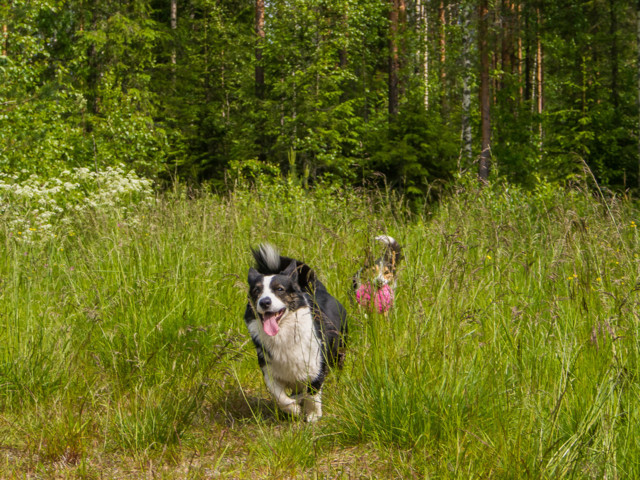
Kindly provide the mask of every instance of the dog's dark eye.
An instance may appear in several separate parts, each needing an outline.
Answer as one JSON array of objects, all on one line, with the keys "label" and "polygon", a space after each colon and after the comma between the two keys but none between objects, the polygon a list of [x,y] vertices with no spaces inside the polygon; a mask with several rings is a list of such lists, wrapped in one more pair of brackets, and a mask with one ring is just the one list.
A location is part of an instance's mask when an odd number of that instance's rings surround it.
[{"label": "dog's dark eye", "polygon": [[276,288],[276,291],[279,292],[284,292],[285,290],[285,288],[281,286],[280,286]]}]

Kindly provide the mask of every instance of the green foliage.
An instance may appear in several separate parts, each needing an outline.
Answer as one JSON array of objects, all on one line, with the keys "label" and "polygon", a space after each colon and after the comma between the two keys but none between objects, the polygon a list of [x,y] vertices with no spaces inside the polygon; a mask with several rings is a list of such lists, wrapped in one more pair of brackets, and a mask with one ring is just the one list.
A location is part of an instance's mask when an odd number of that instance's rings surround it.
[{"label": "green foliage", "polygon": [[[389,4],[370,0],[274,1],[265,5],[264,40],[259,46],[265,85],[258,89],[255,83],[256,55],[255,2],[247,0],[188,0],[179,4],[176,28],[172,28],[167,2],[139,0],[101,2],[40,0],[29,2],[16,1],[0,6],[5,31],[0,64],[0,171],[11,174],[23,168],[47,177],[75,167],[105,168],[123,163],[147,177],[162,180],[181,178],[194,182],[205,180],[224,190],[229,167],[255,158],[276,166],[286,175],[291,151],[295,153],[295,170],[308,173],[308,183],[328,180],[353,185],[367,184],[383,177],[409,195],[418,197],[436,182],[448,182],[457,170],[475,169],[474,159],[461,158],[462,78],[470,78],[473,151],[478,154],[480,134],[478,103],[477,16],[461,22],[463,2],[450,2],[442,25],[438,2],[423,4],[424,12],[408,6],[397,34],[400,104],[397,118],[388,117]],[[577,1],[561,6],[553,2],[511,10],[500,4],[491,4],[491,27],[486,40],[492,55],[491,88],[492,155],[495,174],[533,189],[539,178],[562,184],[573,177],[585,162],[603,185],[622,189],[637,183],[637,81],[634,13],[631,5],[616,1],[605,4]],[[538,46],[543,53],[543,83],[540,89],[536,71]],[[466,61],[462,60],[465,34],[471,38]],[[542,113],[537,113],[540,90],[543,96]],[[430,35],[424,38],[425,18]]]},{"label": "green foliage", "polygon": [[374,152],[367,168],[367,173],[381,172],[392,185],[400,186],[405,192],[415,198],[424,196],[428,184],[440,180],[448,181],[455,170],[459,151],[458,140],[434,112],[425,112],[418,101],[407,106],[389,126],[383,118],[368,134],[368,150]]},{"label": "green foliage", "polygon": [[123,13],[115,12],[107,17],[97,7],[87,12],[79,10],[82,15],[72,16],[70,8],[52,0],[18,5],[7,10],[8,29],[7,56],[0,58],[2,79],[0,90],[0,171],[11,173],[22,169],[50,177],[66,169],[83,166],[115,166],[123,162],[150,176],[163,171],[167,148],[165,131],[154,120],[153,92],[149,91],[151,68],[155,65],[153,46],[158,37],[152,22],[144,19],[144,9],[138,12],[143,16],[134,21]]}]

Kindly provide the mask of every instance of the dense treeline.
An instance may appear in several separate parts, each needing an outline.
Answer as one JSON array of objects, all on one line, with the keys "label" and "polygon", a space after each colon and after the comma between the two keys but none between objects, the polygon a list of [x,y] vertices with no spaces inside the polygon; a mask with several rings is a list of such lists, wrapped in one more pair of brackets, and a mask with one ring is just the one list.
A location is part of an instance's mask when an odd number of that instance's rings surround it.
[{"label": "dense treeline", "polygon": [[9,0],[0,6],[2,33],[0,65],[0,170],[49,174],[72,166],[101,166],[124,163],[147,175],[222,182],[227,171],[252,174],[278,166],[285,171],[295,168],[298,176],[311,182],[324,176],[345,183],[358,183],[385,176],[387,181],[417,194],[427,183],[450,179],[456,172],[470,170],[483,175],[496,174],[530,186],[540,180],[564,181],[588,165],[602,183],[619,188],[638,186],[638,62],[636,5],[620,0],[526,1],[520,0],[270,0],[101,0]]}]

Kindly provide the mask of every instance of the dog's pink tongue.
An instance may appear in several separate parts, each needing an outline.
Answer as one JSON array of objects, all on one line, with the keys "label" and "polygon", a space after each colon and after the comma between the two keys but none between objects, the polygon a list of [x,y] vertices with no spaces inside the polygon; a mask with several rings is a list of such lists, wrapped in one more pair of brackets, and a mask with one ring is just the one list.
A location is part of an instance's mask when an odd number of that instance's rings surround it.
[{"label": "dog's pink tongue", "polygon": [[276,320],[278,315],[275,313],[268,312],[263,314],[263,329],[266,334],[270,336],[275,336],[279,330],[279,326]]}]

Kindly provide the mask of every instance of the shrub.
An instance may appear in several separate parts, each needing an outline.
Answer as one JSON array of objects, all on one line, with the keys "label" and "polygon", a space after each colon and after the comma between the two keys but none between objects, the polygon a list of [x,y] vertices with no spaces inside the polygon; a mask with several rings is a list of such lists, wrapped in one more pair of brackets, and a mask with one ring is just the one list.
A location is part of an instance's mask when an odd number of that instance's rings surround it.
[{"label": "shrub", "polygon": [[[70,212],[90,212],[98,209],[115,213],[123,217],[132,205],[150,202],[153,198],[152,181],[142,178],[132,171],[126,172],[122,166],[93,171],[86,168],[78,168],[62,171],[59,176],[44,180],[35,174],[24,178],[17,174],[11,175],[0,173],[0,214],[7,228],[7,235],[20,241],[28,242],[53,238],[58,230],[71,222]],[[28,173],[23,170],[22,175]]]}]

